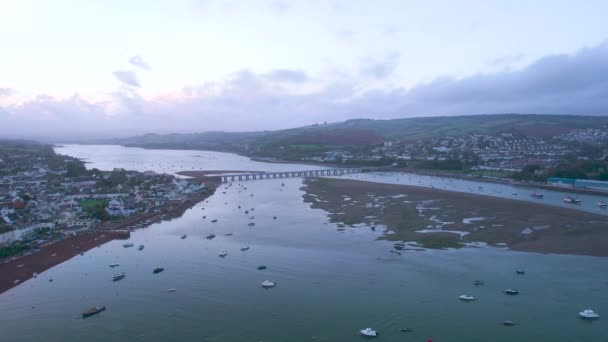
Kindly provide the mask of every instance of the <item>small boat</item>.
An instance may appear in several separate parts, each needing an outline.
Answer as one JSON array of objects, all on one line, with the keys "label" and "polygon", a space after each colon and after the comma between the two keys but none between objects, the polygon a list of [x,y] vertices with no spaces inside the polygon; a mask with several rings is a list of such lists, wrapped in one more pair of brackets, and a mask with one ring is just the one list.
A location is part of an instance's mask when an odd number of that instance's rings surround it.
[{"label": "small boat", "polygon": [[608,204],[605,202],[601,201],[597,203],[597,206],[604,209],[607,208],[608,208]]},{"label": "small boat", "polygon": [[276,220],[277,218],[277,216],[273,216],[273,220]]},{"label": "small boat", "polygon": [[51,277],[51,279],[50,277],[48,281],[50,282],[53,282],[54,279]]},{"label": "small boat", "polygon": [[505,292],[504,293],[508,295],[518,295],[519,293],[519,291],[515,289],[507,289],[503,291]]},{"label": "small boat", "polygon": [[201,218],[206,219],[206,215],[205,215]]},{"label": "small boat", "polygon": [[210,240],[216,237],[217,236],[213,234],[209,234],[204,237],[209,240]]},{"label": "small boat", "polygon": [[516,270],[516,272],[515,270],[516,274],[520,275],[524,275],[525,273],[525,271],[523,270]]},{"label": "small boat", "polygon": [[516,323],[510,320],[506,320],[502,322],[503,325],[508,326],[512,326],[516,325]]},{"label": "small boat", "polygon": [[254,224],[256,223],[252,222],[247,225],[251,227],[254,226],[256,225]]},{"label": "small boat", "polygon": [[599,315],[592,310],[590,309],[586,309],[583,311],[578,313],[581,318],[588,319],[596,319],[600,317]]},{"label": "small boat", "polygon": [[574,198],[570,196],[568,196],[563,199],[563,200],[565,203],[574,204],[581,204],[581,200]]},{"label": "small boat", "polygon": [[210,222],[215,223],[219,220],[215,219]]},{"label": "small boat", "polygon": [[109,267],[114,268],[120,266],[120,264],[118,263],[113,263],[115,264],[110,264]]},{"label": "small boat", "polygon": [[218,256],[223,258],[227,256],[228,254],[228,252],[226,251],[221,251],[218,255]]},{"label": "small boat", "polygon": [[475,280],[473,283],[474,285],[479,286],[484,285],[484,281],[479,280]]},{"label": "small boat", "polygon": [[268,280],[266,280],[261,283],[261,285],[262,287],[267,288],[275,287],[276,285],[276,283]]},{"label": "small boat", "polygon": [[105,306],[101,305],[92,308],[82,313],[82,317],[85,318],[92,316],[105,310],[106,308]]},{"label": "small boat", "polygon": [[250,247],[248,246],[244,246],[246,247],[243,247],[239,250],[243,251],[246,251],[250,249]]},{"label": "small boat", "polygon": [[126,277],[126,275],[123,271],[123,273],[115,274],[113,277],[113,281],[118,281]]},{"label": "small boat", "polygon": [[401,332],[412,332],[413,330],[413,328],[403,328],[398,330]]},{"label": "small boat", "polygon": [[168,289],[168,291],[169,293],[177,291],[176,290],[176,288],[172,288]]},{"label": "small boat", "polygon": [[157,267],[159,268],[155,268],[153,271],[153,274],[157,274],[165,270],[164,269],[164,268]]},{"label": "small boat", "polygon": [[37,278],[38,275],[35,271],[32,275],[33,278]]},{"label": "small boat", "polygon": [[361,330],[360,329],[360,334],[364,336],[372,337],[376,337],[378,334],[376,331],[371,328],[366,328]]},{"label": "small boat", "polygon": [[530,195],[534,198],[540,199],[544,198],[544,195],[539,193],[537,193],[535,192]]},{"label": "small boat", "polygon": [[123,244],[124,249],[125,248],[129,248],[134,246],[134,244],[132,243],[127,243]]},{"label": "small boat", "polygon": [[139,249],[140,251],[144,249],[144,245],[139,245],[138,247],[138,251]]},{"label": "small boat", "polygon": [[462,294],[464,295],[459,296],[459,299],[465,301],[472,301],[476,300],[476,297],[471,295],[466,294]]},{"label": "small boat", "polygon": [[263,265],[261,265],[256,268],[259,270],[263,270],[267,269],[267,266]]},{"label": "small boat", "polygon": [[186,239],[187,238],[187,234],[185,234],[181,236],[181,239]]}]

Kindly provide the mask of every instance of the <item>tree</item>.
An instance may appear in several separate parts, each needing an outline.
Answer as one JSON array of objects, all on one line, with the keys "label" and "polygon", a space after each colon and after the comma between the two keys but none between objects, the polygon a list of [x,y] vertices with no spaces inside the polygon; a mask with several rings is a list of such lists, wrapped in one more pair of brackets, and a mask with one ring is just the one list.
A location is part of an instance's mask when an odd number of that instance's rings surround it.
[{"label": "tree", "polygon": [[87,173],[86,168],[82,162],[78,161],[71,161],[67,163],[66,168],[66,176],[69,177],[78,177],[83,175]]}]

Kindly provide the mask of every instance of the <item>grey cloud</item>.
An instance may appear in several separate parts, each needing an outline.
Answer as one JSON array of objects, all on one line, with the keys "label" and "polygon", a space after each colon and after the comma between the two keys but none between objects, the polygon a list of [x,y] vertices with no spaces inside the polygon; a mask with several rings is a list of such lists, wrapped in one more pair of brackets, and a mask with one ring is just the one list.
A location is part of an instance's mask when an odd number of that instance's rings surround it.
[{"label": "grey cloud", "polygon": [[0,87],[0,97],[3,97],[13,95],[15,92],[16,91],[12,88],[4,87]]},{"label": "grey cloud", "polygon": [[148,64],[144,62],[144,60],[139,56],[134,56],[129,59],[129,62],[133,65],[145,70],[149,70],[150,68]]},{"label": "grey cloud", "polygon": [[280,82],[303,83],[308,81],[308,76],[305,72],[300,70],[281,69],[277,69],[265,75],[267,78],[273,81]]},{"label": "grey cloud", "polygon": [[396,70],[399,65],[399,60],[400,54],[397,52],[393,52],[386,55],[382,60],[378,60],[368,59],[361,68],[361,72],[364,76],[371,77],[378,79],[383,79],[389,76]]},{"label": "grey cloud", "polygon": [[[285,71],[259,74],[247,70],[239,71],[225,80],[187,88],[179,92],[152,99],[141,98],[134,87],[125,84],[119,93],[113,94],[111,103],[89,102],[79,97],[61,100],[44,95],[25,102],[0,109],[9,114],[0,127],[0,133],[43,131],[53,132],[66,131],[79,132],[85,126],[110,131],[118,128],[142,131],[186,132],[216,130],[260,130],[285,128],[325,121],[337,121],[359,117],[388,118],[420,116],[496,113],[514,112],[519,113],[573,114],[608,115],[608,54],[608,42],[596,47],[584,49],[573,55],[555,55],[542,58],[522,69],[474,75],[460,79],[441,77],[431,82],[408,89],[403,88],[377,89],[360,93],[361,84],[350,78],[344,78],[306,92],[294,92],[292,88],[303,85],[296,82],[290,87],[276,87],[277,79],[303,80],[302,75]],[[385,71],[375,75],[386,75]]]},{"label": "grey cloud", "polygon": [[134,87],[140,87],[139,81],[137,80],[136,73],[131,71],[116,71],[112,73],[114,74],[114,76],[121,82],[126,85]]},{"label": "grey cloud", "polygon": [[493,59],[489,61],[488,60],[488,65],[492,66],[497,68],[508,67],[514,64],[523,60],[525,55],[521,54],[513,54],[511,55],[501,56],[501,57]]}]

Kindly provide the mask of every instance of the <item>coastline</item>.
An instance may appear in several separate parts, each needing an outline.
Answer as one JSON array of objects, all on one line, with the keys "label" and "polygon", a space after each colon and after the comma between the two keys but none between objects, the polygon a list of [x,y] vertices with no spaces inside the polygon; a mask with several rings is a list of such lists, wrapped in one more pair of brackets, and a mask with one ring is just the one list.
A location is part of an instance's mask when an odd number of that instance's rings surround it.
[{"label": "coastline", "polygon": [[555,207],[539,203],[532,203],[478,194],[472,194],[422,187],[377,183],[345,179],[311,178],[304,181],[304,201],[312,207],[327,211],[330,221],[338,224],[341,229],[363,229],[377,226],[385,231],[381,239],[395,241],[395,249],[446,248],[459,248],[480,243],[498,247],[507,247],[512,250],[529,252],[599,256],[608,256],[608,220],[604,216],[571,209]]},{"label": "coastline", "polygon": [[7,259],[0,263],[0,294],[32,278],[34,272],[41,273],[95,247],[99,247],[107,242],[117,239],[129,239],[131,230],[147,228],[151,224],[174,219],[182,216],[184,212],[214,194],[219,183],[212,181],[206,186],[211,190],[189,199],[178,205],[164,208],[158,212],[144,213],[115,222],[107,222],[99,226],[93,231],[51,242],[41,247],[39,251],[32,253],[25,252]]}]

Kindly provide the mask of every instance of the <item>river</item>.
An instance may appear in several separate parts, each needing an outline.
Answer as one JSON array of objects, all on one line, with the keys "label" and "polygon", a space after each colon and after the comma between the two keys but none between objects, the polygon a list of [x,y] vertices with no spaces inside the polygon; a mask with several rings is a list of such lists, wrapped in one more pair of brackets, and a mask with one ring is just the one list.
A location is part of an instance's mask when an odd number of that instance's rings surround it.
[{"label": "river", "polygon": [[[302,201],[301,180],[296,178],[235,183],[220,189],[205,202],[200,203],[179,218],[135,231],[129,240],[136,245],[145,244],[144,251],[122,247],[123,241],[113,241],[74,258],[0,295],[0,331],[6,341],[262,341],[366,341],[357,331],[369,326],[381,332],[378,341],[500,341],[598,341],[608,339],[608,320],[604,317],[592,322],[580,320],[576,314],[587,307],[608,316],[608,264],[606,258],[514,252],[491,248],[439,251],[407,252],[400,256],[389,252],[393,248],[391,243],[377,239],[381,233],[365,229],[349,229],[339,233],[322,210],[312,209]],[[121,152],[119,157],[99,147],[75,146],[70,148],[78,158],[88,154],[89,167],[108,169],[138,164],[129,160],[129,155],[156,171],[175,172],[181,164],[203,169],[270,170],[276,167],[306,169],[301,165],[255,163],[239,156],[229,155],[226,160],[216,153],[196,151],[165,151],[107,147]],[[83,321],[79,316],[82,311],[98,304],[107,305],[107,311]],[[478,301],[467,303],[459,301],[458,296],[465,293],[477,295]],[[266,290],[259,285],[266,279],[277,282],[277,287]],[[506,296],[501,292],[506,288],[518,288],[520,296]],[[126,279],[112,283],[112,274],[126,271]],[[519,323],[512,328],[498,324],[504,319]],[[485,280],[485,285],[477,287],[471,283],[477,279]],[[163,266],[164,272],[154,275],[151,270]],[[209,241],[203,237],[210,232],[218,236]],[[526,269],[526,275],[516,275],[514,271],[521,268]],[[223,249],[229,253],[224,259],[217,256]],[[108,268],[110,263],[121,263],[117,269]],[[401,333],[398,329],[413,328],[413,332]],[[259,265],[269,266],[266,270],[256,270]]]}]

